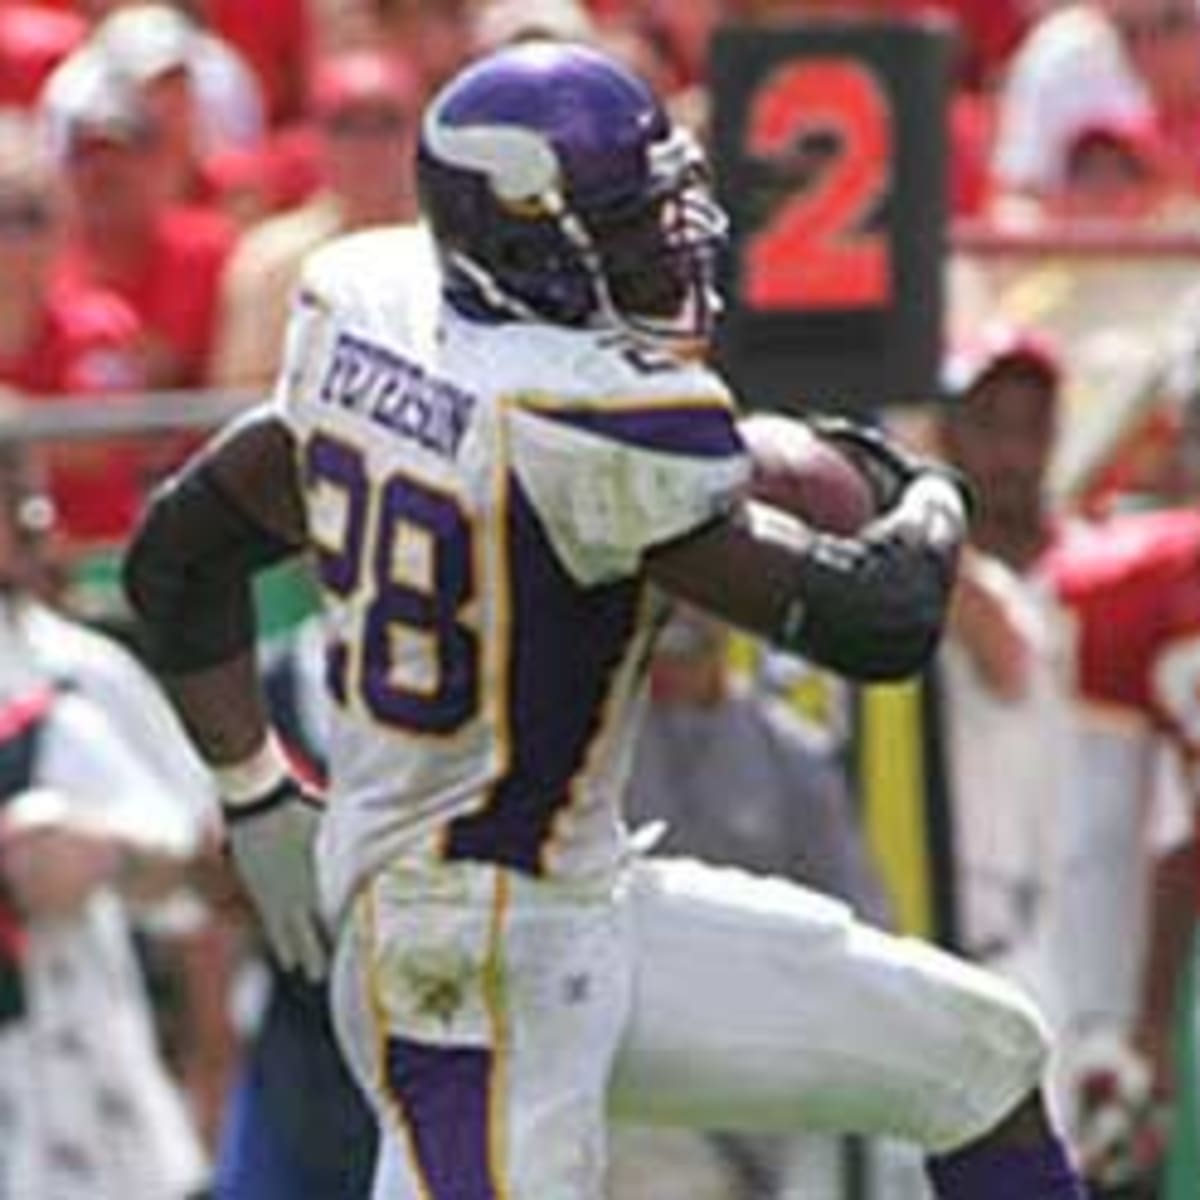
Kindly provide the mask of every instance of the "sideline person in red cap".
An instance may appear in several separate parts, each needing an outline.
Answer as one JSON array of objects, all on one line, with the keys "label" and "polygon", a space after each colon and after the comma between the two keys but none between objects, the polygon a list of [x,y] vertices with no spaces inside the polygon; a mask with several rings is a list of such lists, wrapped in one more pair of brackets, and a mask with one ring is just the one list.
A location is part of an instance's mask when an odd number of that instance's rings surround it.
[{"label": "sideline person in red cap", "polygon": [[973,543],[1021,571],[1035,562],[1051,535],[1050,516],[1045,507],[1044,486],[1057,431],[1060,367],[1051,345],[1032,332],[996,327],[954,348],[943,364],[942,391],[948,402],[943,414],[942,439],[946,453],[975,481],[980,499],[973,526]]},{"label": "sideline person in red cap", "polygon": [[[1171,987],[1187,942],[1168,918],[1147,929],[1143,898],[1149,886],[1166,917],[1189,910],[1191,848],[1180,764],[1197,757],[1195,699],[1200,693],[1200,657],[1180,651],[1200,637],[1200,515],[1193,509],[1117,513],[1092,521],[1056,511],[1045,488],[1060,420],[1061,366],[1046,342],[1011,329],[985,336],[953,353],[947,362],[942,437],[947,456],[973,477],[978,499],[974,544],[1012,575],[1038,607],[1070,709],[1074,767],[1061,773],[1054,857],[1059,894],[1049,933],[1060,994],[1063,1045],[1077,1150],[1094,1186],[1117,1188],[1154,1179],[1163,1145],[1161,1103],[1169,1086]],[[1020,791],[1016,752],[1001,760],[1014,795]],[[1095,1086],[1102,1076],[1116,1082],[1102,1098]],[[1143,979],[1137,973],[1144,956],[1149,964]]]}]

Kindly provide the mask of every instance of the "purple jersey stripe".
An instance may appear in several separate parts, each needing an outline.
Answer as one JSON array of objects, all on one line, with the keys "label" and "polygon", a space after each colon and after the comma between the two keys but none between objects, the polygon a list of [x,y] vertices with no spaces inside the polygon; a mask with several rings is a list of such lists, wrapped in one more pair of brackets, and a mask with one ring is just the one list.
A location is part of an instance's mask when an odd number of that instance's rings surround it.
[{"label": "purple jersey stripe", "polygon": [[493,1068],[493,1053],[483,1048],[463,1046],[440,1046],[389,1036],[387,1043],[387,1083],[408,1125],[418,1169],[431,1200],[495,1200],[498,1195],[489,1159],[489,1092]]},{"label": "purple jersey stripe", "polygon": [[733,413],[723,406],[699,404],[667,408],[623,409],[608,411],[548,408],[539,407],[530,409],[531,413],[611,439],[652,451],[704,458],[720,458],[744,454],[747,450],[736,427]]},{"label": "purple jersey stripe", "polygon": [[622,659],[635,627],[640,584],[633,580],[588,589],[580,588],[561,566],[527,497],[515,479],[511,485],[509,544],[512,612],[509,714],[512,752],[508,774],[499,782],[486,809],[450,823],[446,856],[503,863],[529,873],[539,873],[541,849],[550,833],[555,813],[567,802],[569,782],[581,766],[599,722],[612,677]]}]

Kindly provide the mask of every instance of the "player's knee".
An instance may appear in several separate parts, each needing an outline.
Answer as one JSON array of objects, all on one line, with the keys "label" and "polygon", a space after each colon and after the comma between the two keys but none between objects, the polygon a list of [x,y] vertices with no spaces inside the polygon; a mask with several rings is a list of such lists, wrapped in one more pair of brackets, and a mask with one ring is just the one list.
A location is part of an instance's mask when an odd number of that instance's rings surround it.
[{"label": "player's knee", "polygon": [[1021,1089],[1022,1096],[1039,1087],[1047,1068],[1052,1046],[1052,1039],[1049,1027],[1040,1010],[1026,994],[1014,985],[1002,982],[995,1005],[992,1020],[995,1033],[1013,1078],[1024,1085]]},{"label": "player's knee", "polygon": [[999,978],[991,978],[986,989],[976,996],[976,1010],[971,1017],[964,1067],[971,1081],[969,1101],[958,1129],[948,1132],[942,1149],[953,1149],[986,1134],[1008,1118],[1019,1105],[1038,1090],[1046,1074],[1053,1040],[1047,1023],[1035,1003],[1019,988]]}]

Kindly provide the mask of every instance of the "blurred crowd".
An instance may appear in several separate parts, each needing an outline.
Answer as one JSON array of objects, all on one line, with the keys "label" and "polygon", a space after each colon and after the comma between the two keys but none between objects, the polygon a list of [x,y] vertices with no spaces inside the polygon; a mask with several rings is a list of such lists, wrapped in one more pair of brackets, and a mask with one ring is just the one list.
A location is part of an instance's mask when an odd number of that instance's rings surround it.
[{"label": "blurred crowd", "polygon": [[[17,427],[26,403],[77,414],[168,409],[187,391],[250,403],[272,388],[292,290],[306,254],[336,236],[377,225],[421,227],[411,162],[423,101],[456,67],[483,51],[533,36],[592,41],[636,66],[703,137],[717,87],[706,66],[711,34],[725,22],[773,24],[813,18],[936,20],[953,33],[956,77],[949,118],[951,209],[957,221],[1013,234],[1200,232],[1200,0],[177,0],[0,0],[0,426]],[[970,471],[981,493],[977,548],[966,563],[951,636],[924,709],[926,763],[941,763],[943,833],[956,891],[949,942],[1024,981],[1072,1038],[1059,1095],[1108,1195],[1153,1197],[1163,1141],[1159,1101],[1173,1089],[1171,1009],[1191,927],[1190,772],[1200,739],[1188,648],[1200,638],[1199,527],[1186,508],[1200,489],[1200,305],[1162,308],[1162,326],[1178,329],[1139,393],[1161,417],[1151,445],[1091,465],[1088,520],[1059,510],[1047,484],[1066,416],[1071,363],[1028,322],[993,326],[956,276],[940,410],[911,430]],[[215,1157],[218,1196],[251,1200],[364,1195],[370,1127],[336,1061],[319,999],[264,975],[218,850],[214,798],[161,699],[125,652],[53,613],[79,556],[122,544],[145,495],[198,435],[52,442],[33,461],[7,447],[0,459],[0,773],[0,895],[0,1179],[24,1180],[23,1200],[62,1195],[178,1200],[203,1193]],[[729,641],[729,634],[686,612],[669,627],[654,667],[652,706],[631,802],[637,820],[670,822],[668,848],[794,876],[841,896],[879,923],[908,923],[868,831],[847,754],[847,728],[864,718],[834,684]],[[859,1153],[825,1142],[754,1143],[723,1137],[618,1147],[614,1194],[632,1200],[714,1197],[834,1197],[870,1171]],[[272,655],[272,709],[296,756],[321,771],[318,639],[307,625]],[[920,1195],[912,1167],[876,1147],[873,1200]],[[70,1032],[96,1004],[117,1015],[113,1047]],[[12,1078],[75,1105],[18,1123],[38,1106],[8,1087]],[[135,938],[155,996],[156,1037],[128,955]],[[91,762],[97,744],[126,749],[138,764]],[[1142,613],[1159,642],[1113,635]],[[1053,287],[1042,278],[1037,300],[1007,306],[1036,316]]]},{"label": "blurred crowd", "polygon": [[[540,35],[594,41],[631,62],[703,133],[714,87],[705,63],[711,33],[726,21],[768,23],[824,16],[942,21],[953,32],[957,71],[950,123],[954,215],[1005,228],[1100,221],[1187,225],[1200,181],[1195,143],[1200,137],[1200,19],[1191,0],[1118,0],[1070,5],[1031,0],[704,0],[682,5],[656,0],[272,0],[268,3],[5,0],[0,5],[0,268],[7,284],[0,299],[0,383],[26,395],[91,404],[95,397],[200,388],[265,390],[271,383],[291,285],[304,254],[337,233],[418,219],[409,162],[422,98],[469,56],[511,40]],[[120,540],[145,489],[180,445],[57,448],[52,464],[64,535],[80,546]]]}]

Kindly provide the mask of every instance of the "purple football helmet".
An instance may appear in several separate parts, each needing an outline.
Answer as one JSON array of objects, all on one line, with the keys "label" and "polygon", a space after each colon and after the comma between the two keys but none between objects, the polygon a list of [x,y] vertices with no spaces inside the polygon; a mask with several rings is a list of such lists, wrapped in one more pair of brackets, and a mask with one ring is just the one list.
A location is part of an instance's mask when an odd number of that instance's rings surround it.
[{"label": "purple football helmet", "polygon": [[422,126],[418,162],[422,200],[441,251],[450,299],[462,310],[494,319],[537,320],[572,326],[616,326],[656,339],[691,342],[707,338],[720,306],[713,282],[715,256],[725,237],[727,219],[711,195],[703,155],[692,136],[672,124],[651,90],[632,73],[607,56],[576,44],[529,42],[501,50],[462,70],[430,103]]}]

